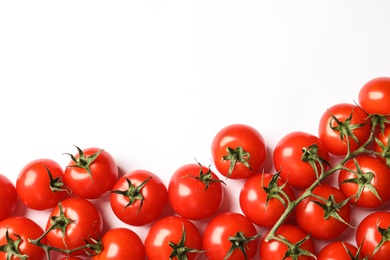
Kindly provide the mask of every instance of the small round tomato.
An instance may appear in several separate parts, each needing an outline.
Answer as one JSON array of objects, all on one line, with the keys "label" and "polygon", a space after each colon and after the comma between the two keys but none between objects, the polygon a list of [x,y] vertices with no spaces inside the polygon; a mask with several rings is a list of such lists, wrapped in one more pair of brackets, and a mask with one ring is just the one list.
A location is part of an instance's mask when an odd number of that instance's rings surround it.
[{"label": "small round tomato", "polygon": [[[43,235],[44,231],[37,223],[30,219],[25,217],[18,216],[16,217],[10,217],[5,219],[0,222],[0,247],[2,247],[2,250],[0,250],[0,259],[22,259],[22,256],[27,257],[30,259],[39,260],[45,258],[45,251],[40,247],[31,243],[30,243],[29,239],[37,239]],[[46,237],[41,240],[42,243],[46,243]]]},{"label": "small round tomato", "polygon": [[[254,175],[245,182],[240,192],[239,201],[240,207],[245,216],[246,216],[256,225],[269,228],[273,226],[285,211],[289,202],[295,200],[295,195],[293,189],[284,181],[278,177],[278,174],[263,173],[263,174]],[[292,215],[288,216],[292,218]]]},{"label": "small round tomato", "polygon": [[361,250],[362,256],[367,256],[371,260],[379,260],[388,259],[390,252],[390,212],[386,211],[377,211],[379,212],[374,212],[366,216],[359,224],[356,231],[356,245],[362,245]]},{"label": "small round tomato", "polygon": [[366,82],[360,90],[358,97],[358,101],[360,105],[367,113],[372,114],[386,115],[390,115],[390,77],[377,77]]},{"label": "small round tomato", "polygon": [[[64,200],[52,210],[46,225],[46,230],[47,234],[46,237],[50,245],[63,250],[68,249],[72,250],[85,245],[87,240],[90,243],[94,243],[93,240],[97,241],[103,229],[103,219],[101,214],[95,205],[86,199],[74,197],[71,197]],[[82,250],[77,250],[71,253],[71,255],[80,255],[86,253]]]},{"label": "small round tomato", "polygon": [[62,181],[63,177],[63,168],[57,162],[50,159],[38,159],[30,162],[23,167],[18,176],[16,183],[16,190],[21,201],[29,208],[36,210],[45,210],[54,208],[60,200],[64,199],[67,195],[67,190]]},{"label": "small round tomato", "polygon": [[309,196],[299,203],[296,208],[296,220],[298,224],[306,233],[310,233],[313,238],[325,240],[335,239],[345,231],[350,224],[351,209],[348,200],[340,190],[333,186],[323,184],[316,187],[312,192],[313,196]]},{"label": "small round tomato", "polygon": [[174,260],[186,259],[191,260],[197,259],[201,252],[202,246],[202,242],[200,233],[196,226],[190,221],[179,216],[168,216],[159,220],[152,225],[147,234],[144,242],[146,254],[148,259],[159,260],[173,259]]},{"label": "small round tomato", "polygon": [[264,139],[260,132],[256,129],[248,125],[242,124],[233,124],[225,127],[218,132],[212,141],[211,150],[212,154],[212,158],[219,173],[232,179],[246,179],[260,172],[266,158],[267,151]]},{"label": "small round tomato", "polygon": [[160,217],[167,205],[168,197],[167,188],[159,177],[155,174],[146,170],[135,170],[126,174],[117,180],[110,195],[110,204],[113,211],[118,218],[124,223],[135,226],[141,226],[151,223]]},{"label": "small round tomato", "polygon": [[273,157],[274,168],[280,172],[280,178],[288,182],[292,186],[301,189],[307,188],[315,181],[320,174],[328,168],[327,162],[329,161],[329,154],[327,148],[319,138],[311,134],[300,131],[296,131],[288,134],[281,138],[274,148]]},{"label": "small round tomato", "polygon": [[118,176],[118,168],[115,159],[105,150],[93,147],[91,148],[81,149],[76,146],[78,153],[74,155],[70,154],[71,160],[65,169],[64,174],[64,182],[70,189],[74,195],[87,199],[96,199],[105,195],[113,186],[117,180]]},{"label": "small round tomato", "polygon": [[383,160],[367,155],[360,155],[344,163],[344,168],[339,171],[338,180],[340,189],[346,197],[351,197],[350,202],[354,205],[367,208],[375,208],[380,206],[390,199],[390,169]]},{"label": "small round tomato", "polygon": [[319,137],[326,147],[329,153],[331,153],[337,156],[345,156],[348,151],[348,147],[350,152],[354,151],[362,145],[368,140],[371,133],[371,124],[367,119],[367,115],[363,109],[353,104],[345,103],[337,104],[329,108],[322,116],[319,123],[318,132]]},{"label": "small round tomato", "polygon": [[0,174],[0,221],[7,218],[11,216],[11,215],[14,211],[16,207],[17,198],[17,194],[16,189],[14,185],[9,178],[4,175]]},{"label": "small round tomato", "polygon": [[315,259],[316,252],[315,245],[312,239],[300,228],[296,226],[288,224],[282,224],[277,230],[276,234],[279,238],[287,240],[291,245],[289,248],[285,243],[275,240],[266,241],[265,239],[268,235],[268,233],[264,236],[260,243],[260,259],[265,260],[285,259],[288,260],[311,260]]},{"label": "small round tomato", "polygon": [[188,164],[182,166],[176,170],[169,181],[168,190],[169,201],[174,211],[182,217],[193,220],[198,220],[210,217],[218,211],[222,203],[223,195],[223,190],[222,183],[216,175],[208,168],[199,164]]},{"label": "small round tomato", "polygon": [[320,251],[317,256],[317,260],[344,260],[363,259],[360,255],[356,246],[344,241],[333,241],[335,242],[331,242],[323,247]]},{"label": "small round tomato", "polygon": [[233,212],[225,212],[219,214],[210,220],[206,226],[203,235],[203,246],[206,255],[209,260],[217,260],[224,259],[235,260],[254,259],[257,251],[258,241],[258,236],[256,228],[250,220],[245,216],[239,213]]},{"label": "small round tomato", "polygon": [[145,249],[143,243],[138,235],[133,231],[129,229],[125,228],[117,227],[119,228],[114,228],[106,232],[101,239],[102,246],[103,248],[101,252],[93,256],[91,260],[120,260],[124,259],[141,260],[145,260]]}]

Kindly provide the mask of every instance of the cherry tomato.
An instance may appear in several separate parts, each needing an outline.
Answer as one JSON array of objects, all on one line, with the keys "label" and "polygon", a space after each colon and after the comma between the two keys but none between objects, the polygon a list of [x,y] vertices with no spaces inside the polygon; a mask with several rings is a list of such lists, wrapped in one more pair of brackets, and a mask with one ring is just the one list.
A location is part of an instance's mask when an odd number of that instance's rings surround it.
[{"label": "cherry tomato", "polygon": [[198,220],[210,217],[218,211],[222,203],[223,195],[223,188],[221,182],[215,173],[214,173],[208,168],[199,164],[192,164],[184,165],[177,169],[171,177],[168,187],[168,194],[170,203],[174,211],[182,217],[193,220]]},{"label": "cherry tomato", "polygon": [[[18,216],[16,217],[10,217],[5,219],[0,222],[0,248],[8,244],[8,248],[12,251],[12,247],[15,247],[14,253],[9,253],[7,258],[7,252],[0,251],[0,259],[22,259],[22,256],[28,256],[28,259],[40,260],[45,258],[45,251],[40,247],[30,243],[29,239],[36,239],[42,236],[44,232],[43,230],[37,223],[30,219],[25,217]],[[46,237],[41,240],[42,243],[46,243]],[[4,248],[5,251],[8,249]]]},{"label": "cherry tomato", "polygon": [[376,132],[375,137],[376,138],[374,143],[373,146],[374,151],[377,153],[377,157],[382,159],[382,160],[386,161],[387,165],[390,166],[390,148],[389,144],[390,130],[390,125],[389,125],[384,128],[383,132],[379,131]]},{"label": "cherry tomato", "polygon": [[135,226],[141,226],[151,223],[160,217],[166,207],[168,199],[167,188],[159,177],[155,174],[146,170],[135,170],[130,172],[119,178],[113,187],[110,197],[110,204],[113,211],[118,218],[124,223]]},{"label": "cherry tomato", "polygon": [[203,246],[206,255],[209,260],[217,260],[224,259],[235,260],[254,259],[257,251],[258,241],[258,236],[256,228],[250,220],[242,214],[234,212],[223,212],[212,218],[207,224],[203,233]]},{"label": "cherry tomato", "polygon": [[[245,216],[249,218],[253,223],[261,227],[266,227],[270,228],[274,225],[284,212],[289,202],[295,200],[295,195],[293,189],[284,181],[279,178],[277,174],[264,173],[262,174],[255,175],[247,180],[242,187],[239,198],[240,207]],[[288,216],[292,218],[292,215]]]},{"label": "cherry tomato", "polygon": [[322,116],[319,123],[318,134],[319,137],[326,147],[329,153],[339,156],[344,156],[347,154],[349,146],[351,152],[354,151],[362,145],[368,140],[371,133],[371,125],[367,118],[367,114],[359,107],[355,105],[346,103],[340,103],[342,104],[337,104],[329,108]]},{"label": "cherry tomato", "polygon": [[76,147],[78,149],[78,153],[74,155],[70,154],[71,160],[65,169],[64,174],[64,182],[70,189],[74,195],[87,199],[94,199],[99,198],[107,194],[108,191],[111,190],[118,177],[118,168],[115,159],[106,151],[95,147],[83,149]]},{"label": "cherry tomato", "polygon": [[[72,197],[64,200],[52,210],[46,225],[46,231],[48,231],[46,236],[50,245],[62,249],[75,249],[85,245],[87,241],[93,243],[92,239],[97,240],[101,234],[103,229],[103,219],[101,214],[95,205],[91,202],[82,198]],[[67,223],[64,226],[51,229],[54,223]],[[77,250],[70,255],[79,255],[84,254],[84,250]],[[65,233],[61,231],[65,229]]]},{"label": "cherry tomato", "polygon": [[344,241],[333,241],[324,246],[320,251],[317,256],[317,260],[352,260],[354,259],[359,260],[364,258],[360,256],[360,255],[356,246]]},{"label": "cherry tomato", "polygon": [[367,256],[371,260],[379,260],[388,259],[390,252],[390,212],[386,211],[378,211],[370,214],[363,219],[359,224],[356,231],[356,245],[362,245],[361,252],[363,256]]},{"label": "cherry tomato", "polygon": [[173,216],[164,217],[153,224],[147,233],[144,244],[147,258],[151,260],[162,260],[171,259],[176,260],[185,259],[192,260],[197,259],[201,252],[202,246],[202,242],[200,233],[196,226],[190,221],[182,217],[173,215]]},{"label": "cherry tomato", "polygon": [[358,101],[360,105],[367,113],[371,114],[390,115],[390,77],[379,77],[370,80],[364,84],[362,88],[360,89],[358,97]]},{"label": "cherry tomato", "polygon": [[278,229],[276,233],[279,237],[287,240],[293,247],[289,248],[285,243],[275,240],[271,240],[267,242],[265,239],[267,237],[268,233],[264,236],[260,243],[260,259],[265,260],[285,259],[288,260],[311,260],[315,259],[316,252],[315,245],[312,239],[300,228],[296,226],[288,224],[282,224]]},{"label": "cherry tomato", "polygon": [[344,165],[344,169],[340,170],[338,178],[339,186],[340,189],[346,197],[351,197],[350,202],[354,205],[367,208],[375,208],[380,206],[390,199],[390,169],[383,160],[367,155],[360,155],[348,161]]},{"label": "cherry tomato", "polygon": [[13,183],[4,175],[0,174],[0,221],[7,218],[11,216],[11,215],[14,211],[16,207],[17,198],[17,194],[16,189]]},{"label": "cherry tomato", "polygon": [[91,260],[120,260],[124,259],[139,260],[145,260],[145,249],[143,243],[138,235],[133,231],[129,229],[121,227],[117,227],[119,228],[114,228],[106,232],[101,239],[103,250],[98,254],[93,256]]},{"label": "cherry tomato", "polygon": [[300,131],[295,131],[286,135],[281,139],[279,141],[274,148],[273,157],[274,168],[280,172],[280,178],[288,182],[291,186],[301,189],[308,188],[317,178],[322,172],[328,168],[327,162],[329,161],[329,154],[327,148],[319,138],[311,134]]},{"label": "cherry tomato", "polygon": [[45,210],[54,208],[60,200],[64,199],[67,195],[67,191],[62,181],[63,179],[63,168],[56,162],[50,159],[39,159],[32,161],[23,167],[18,176],[16,183],[16,190],[21,201],[29,208],[36,210]]},{"label": "cherry tomato", "polygon": [[341,235],[346,230],[350,224],[351,209],[348,200],[340,190],[333,186],[323,184],[316,187],[311,193],[316,196],[310,196],[306,198],[297,205],[295,215],[296,213],[296,220],[298,224],[306,233],[310,233],[313,238],[324,240],[334,239]]},{"label": "cherry tomato", "polygon": [[212,141],[211,150],[212,154],[212,158],[219,173],[232,179],[246,179],[260,172],[266,158],[267,152],[265,142],[263,137],[258,130],[250,126],[242,124],[233,124],[225,127],[217,133]]}]

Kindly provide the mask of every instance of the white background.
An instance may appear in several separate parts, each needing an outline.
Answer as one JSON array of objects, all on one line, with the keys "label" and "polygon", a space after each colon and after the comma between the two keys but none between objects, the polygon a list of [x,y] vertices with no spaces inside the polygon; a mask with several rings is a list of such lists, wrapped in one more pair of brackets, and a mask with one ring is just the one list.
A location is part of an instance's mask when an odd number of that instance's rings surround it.
[{"label": "white background", "polygon": [[[167,184],[173,171],[182,165],[194,162],[194,157],[204,164],[210,164],[210,147],[213,136],[224,126],[234,123],[246,123],[258,129],[265,139],[270,153],[278,140],[291,131],[300,130],[316,134],[320,116],[328,107],[338,103],[356,100],[360,87],[372,78],[390,75],[390,2],[385,0],[377,1],[214,1],[1,1],[0,7],[0,172],[15,181],[20,170],[29,161],[39,158],[51,158],[65,166],[70,158],[61,153],[75,151],[73,144],[83,148],[94,146],[104,148],[115,157],[122,173],[141,168],[156,172]],[[228,181],[231,204],[223,207],[238,210],[237,198],[242,181]],[[99,205],[107,221],[106,228],[123,225],[110,212],[109,206],[106,200]],[[39,223],[45,223],[48,212],[27,211],[20,206],[17,211],[32,217]],[[147,228],[134,228],[143,239]],[[273,171],[269,157],[266,170]]]}]

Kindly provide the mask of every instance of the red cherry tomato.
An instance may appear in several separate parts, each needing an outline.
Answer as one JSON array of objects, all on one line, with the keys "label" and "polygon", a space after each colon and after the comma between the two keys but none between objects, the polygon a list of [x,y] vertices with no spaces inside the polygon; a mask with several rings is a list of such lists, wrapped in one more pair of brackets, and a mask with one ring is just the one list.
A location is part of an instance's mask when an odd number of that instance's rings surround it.
[{"label": "red cherry tomato", "polygon": [[198,220],[210,217],[218,211],[222,203],[223,195],[223,188],[221,182],[217,176],[208,168],[199,164],[188,164],[182,166],[175,171],[169,182],[168,189],[169,201],[174,211],[182,217],[193,220]]},{"label": "red cherry tomato", "polygon": [[335,241],[329,243],[323,247],[320,251],[317,256],[317,260],[345,260],[362,259],[364,258],[360,256],[360,253],[358,256],[358,251],[357,247],[347,242],[343,241]]},{"label": "red cherry tomato", "polygon": [[113,211],[118,218],[124,223],[135,226],[142,226],[153,222],[161,216],[167,204],[168,198],[167,188],[159,177],[155,174],[149,171],[143,170],[137,170],[130,172],[118,179],[113,188],[110,195],[110,204]]},{"label": "red cherry tomato", "polygon": [[232,179],[246,179],[260,172],[266,158],[267,152],[265,142],[263,137],[258,130],[250,126],[242,124],[234,124],[225,127],[218,132],[212,141],[211,150],[212,154],[212,158],[219,173]]},{"label": "red cherry tomato", "polygon": [[[273,161],[275,169],[280,172],[280,178],[288,182],[292,186],[301,189],[308,188],[313,182],[317,180],[317,176],[321,173],[321,166],[325,171],[328,167],[327,163],[329,160],[329,154],[327,148],[319,138],[311,134],[299,131],[295,131],[284,136],[275,146],[273,154]],[[314,169],[312,165],[316,165]]]},{"label": "red cherry tomato", "polygon": [[7,218],[11,216],[11,215],[14,211],[16,207],[17,198],[17,194],[16,189],[13,183],[4,175],[0,174],[0,221]]},{"label": "red cherry tomato", "polygon": [[54,208],[60,200],[64,199],[67,195],[66,187],[64,187],[63,181],[63,168],[56,162],[50,159],[38,159],[28,163],[28,164],[23,167],[18,176],[16,183],[16,188],[19,198],[27,207],[36,210],[45,210]]},{"label": "red cherry tomato", "polygon": [[131,230],[126,228],[119,228],[114,228],[105,233],[101,239],[103,250],[98,254],[93,256],[91,260],[120,260],[124,259],[139,260],[145,260],[145,249],[143,243],[140,238],[135,232]]},{"label": "red cherry tomato", "polygon": [[360,105],[367,113],[371,114],[390,115],[390,77],[380,77],[369,80],[367,83],[365,83],[359,92],[358,101]]},{"label": "red cherry tomato", "polygon": [[258,244],[258,235],[255,227],[249,219],[240,213],[232,212],[224,212],[214,217],[207,224],[203,233],[203,246],[206,255],[209,260],[218,260],[222,259],[237,260],[244,260],[246,255],[247,259],[253,259],[256,255]]},{"label": "red cherry tomato", "polygon": [[377,131],[375,135],[375,140],[373,144],[374,151],[377,152],[376,157],[380,158],[385,161],[386,161],[387,165],[390,166],[390,148],[389,144],[390,130],[390,125],[389,125],[384,128],[383,133],[381,131]]}]

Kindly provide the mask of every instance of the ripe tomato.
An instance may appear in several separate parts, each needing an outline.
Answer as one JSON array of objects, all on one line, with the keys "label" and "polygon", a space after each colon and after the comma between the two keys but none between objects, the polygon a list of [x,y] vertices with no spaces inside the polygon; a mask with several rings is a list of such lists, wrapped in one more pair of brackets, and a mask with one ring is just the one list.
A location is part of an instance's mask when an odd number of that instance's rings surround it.
[{"label": "ripe tomato", "polygon": [[99,253],[93,256],[91,260],[120,260],[124,259],[139,260],[145,260],[145,249],[143,243],[138,235],[133,231],[129,229],[125,228],[117,227],[119,228],[114,228],[106,232],[101,239],[103,250]]},{"label": "ripe tomato", "polygon": [[168,199],[167,188],[159,177],[150,171],[142,170],[136,170],[126,174],[117,180],[110,195],[110,204],[113,211],[118,218],[124,223],[135,226],[140,226],[148,224],[160,217],[166,207]]},{"label": "ripe tomato", "polygon": [[258,241],[258,235],[255,227],[249,219],[240,213],[232,212],[225,212],[219,214],[210,220],[206,226],[203,235],[203,246],[206,255],[209,260],[214,260],[227,259],[231,260],[248,259],[254,259],[257,251]]},{"label": "ripe tomato", "polygon": [[362,245],[361,251],[362,256],[367,256],[371,260],[380,260],[387,259],[390,255],[390,212],[386,211],[377,211],[379,212],[374,212],[365,217],[359,224],[356,231],[356,245]]},{"label": "ripe tomato", "polygon": [[329,153],[339,156],[345,156],[348,151],[348,143],[351,152],[354,151],[366,142],[369,138],[371,131],[371,125],[367,118],[367,114],[359,107],[355,105],[346,103],[340,103],[342,104],[337,104],[329,108],[322,116],[319,123],[318,134],[319,137],[326,147]]},{"label": "ripe tomato", "polygon": [[311,193],[316,196],[310,196],[306,198],[297,205],[295,215],[296,213],[296,220],[298,224],[306,233],[310,233],[313,238],[324,240],[328,240],[337,238],[340,235],[346,230],[350,223],[350,219],[351,209],[348,200],[340,190],[333,186],[323,184],[316,187]]},{"label": "ripe tomato", "polygon": [[168,194],[170,203],[174,211],[182,217],[193,220],[198,220],[210,217],[218,211],[222,203],[223,195],[223,188],[221,182],[215,173],[214,173],[208,168],[199,164],[186,164],[177,169],[171,177],[168,187]]},{"label": "ripe tomato", "polygon": [[[52,210],[46,225],[46,230],[52,229],[46,235],[49,244],[60,249],[74,249],[85,245],[87,241],[93,243],[92,239],[97,240],[102,232],[103,226],[103,222],[102,215],[93,203],[83,198],[72,197],[64,200]],[[57,222],[60,223],[67,223],[60,227],[51,229],[52,225]],[[80,255],[84,253],[81,249],[72,253],[71,255]],[[65,229],[65,233],[61,231]]]},{"label": "ripe tomato", "polygon": [[11,215],[14,211],[16,207],[17,198],[17,194],[16,189],[13,183],[4,175],[0,174],[0,221],[7,218],[11,216]]},{"label": "ripe tomato", "polygon": [[288,224],[282,224],[278,229],[276,233],[280,238],[285,238],[291,245],[291,249],[285,244],[279,241],[275,240],[265,241],[266,236],[267,238],[268,232],[261,241],[259,250],[260,252],[260,259],[265,260],[285,259],[288,260],[311,260],[315,259],[316,252],[315,245],[312,239],[301,229],[297,226],[292,225]]},{"label": "ripe tomato", "polygon": [[190,221],[179,216],[168,216],[159,220],[152,225],[147,234],[144,242],[147,258],[153,260],[161,260],[172,259],[176,260],[185,259],[192,260],[197,259],[202,248],[202,242],[200,233],[196,226]]},{"label": "ripe tomato", "polygon": [[64,172],[64,182],[71,190],[74,195],[87,199],[95,199],[104,196],[113,186],[117,180],[118,176],[118,168],[115,159],[106,151],[95,147],[83,149],[83,150],[76,146],[78,153],[74,155],[70,154],[71,160],[66,168]]},{"label": "ripe tomato", "polygon": [[365,83],[359,92],[358,101],[360,105],[367,113],[371,114],[390,115],[390,77],[380,77],[369,80],[367,83]]},{"label": "ripe tomato", "polygon": [[240,192],[239,201],[240,207],[245,216],[249,218],[256,225],[269,228],[273,226],[285,211],[289,201],[295,200],[295,195],[293,189],[284,181],[279,178],[277,174],[264,173],[262,174],[254,175],[245,182]]},{"label": "ripe tomato", "polygon": [[317,178],[321,173],[321,166],[325,171],[328,167],[327,163],[329,160],[329,154],[327,148],[319,138],[311,134],[300,131],[295,131],[286,135],[281,139],[279,141],[274,148],[273,157],[274,168],[280,172],[280,178],[288,182],[292,186],[301,189],[308,188]]},{"label": "ripe tomato", "polygon": [[390,130],[390,125],[389,125],[384,128],[383,133],[379,130],[375,135],[375,141],[373,144],[373,148],[376,153],[377,157],[382,159],[382,160],[386,161],[387,165],[390,166],[390,148],[389,144]]},{"label": "ripe tomato", "polygon": [[[35,222],[28,218],[19,216],[17,217],[10,217],[5,219],[0,222],[0,247],[5,247],[0,252],[0,259],[22,259],[22,256],[28,256],[28,259],[32,259],[37,260],[44,259],[45,255],[45,252],[42,248],[30,243],[29,239],[36,239],[40,237],[44,232],[42,228]],[[6,251],[14,248],[14,252],[9,252],[8,256]],[[42,243],[46,243],[46,237],[41,240]],[[10,246],[5,246],[8,244]]]},{"label": "ripe tomato", "polygon": [[16,190],[21,201],[29,208],[36,210],[45,210],[54,208],[60,200],[64,199],[67,195],[67,192],[62,181],[63,177],[63,168],[56,162],[50,159],[38,159],[30,162],[23,167],[18,176],[16,183]]},{"label": "ripe tomato", "polygon": [[242,124],[233,124],[225,127],[217,133],[212,141],[211,150],[212,154],[212,158],[219,173],[232,179],[246,179],[260,172],[266,158],[267,152],[265,143],[263,137],[258,130],[250,126]]},{"label": "ripe tomato", "polygon": [[317,260],[351,260],[355,259],[358,260],[363,259],[358,251],[357,247],[347,242],[343,241],[333,241],[324,246],[320,251],[317,256]]},{"label": "ripe tomato", "polygon": [[350,202],[354,205],[367,208],[375,208],[380,206],[390,199],[390,169],[383,160],[367,155],[360,155],[346,162],[343,169],[339,171],[338,181],[340,189],[346,197],[351,197]]}]

